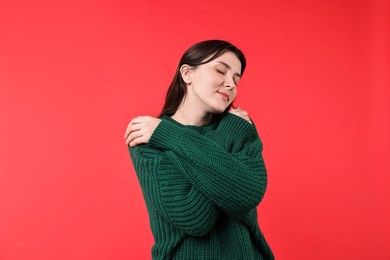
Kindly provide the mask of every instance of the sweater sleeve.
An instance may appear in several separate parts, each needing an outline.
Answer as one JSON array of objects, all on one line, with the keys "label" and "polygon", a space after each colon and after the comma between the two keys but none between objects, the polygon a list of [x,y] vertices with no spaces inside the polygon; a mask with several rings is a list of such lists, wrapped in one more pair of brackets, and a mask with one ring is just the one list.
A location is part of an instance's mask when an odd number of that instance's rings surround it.
[{"label": "sweater sleeve", "polygon": [[[219,138],[202,135],[191,129],[181,127],[174,123],[168,120],[162,120],[150,138],[148,145],[160,149],[168,149],[174,152],[171,158],[190,183],[211,201],[228,213],[235,215],[239,212],[245,213],[254,208],[259,204],[262,199],[265,192],[267,181],[266,171],[262,155],[262,144],[254,127],[243,119],[234,115],[229,115],[222,121],[215,132]],[[237,139],[234,146],[229,140]]]},{"label": "sweater sleeve", "polygon": [[133,164],[142,189],[146,205],[149,211],[153,211],[157,210],[162,216],[176,228],[185,234],[193,236],[202,236],[208,233],[220,215],[221,210],[217,208],[191,185],[175,167],[169,157],[169,150],[162,155],[144,145],[140,145],[129,149]]}]

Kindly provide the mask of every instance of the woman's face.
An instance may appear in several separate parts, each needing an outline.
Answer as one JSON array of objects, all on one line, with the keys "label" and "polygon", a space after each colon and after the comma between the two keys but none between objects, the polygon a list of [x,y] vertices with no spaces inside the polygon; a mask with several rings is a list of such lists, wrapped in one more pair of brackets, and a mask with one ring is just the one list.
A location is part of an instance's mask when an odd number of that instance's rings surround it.
[{"label": "woman's face", "polygon": [[233,102],[237,94],[237,85],[240,80],[241,64],[239,60],[235,54],[228,51],[217,58],[205,64],[203,64],[195,68],[191,69],[190,76],[190,81],[188,85],[187,95],[187,99],[191,100],[192,106],[197,106],[198,109],[203,109],[205,113],[223,113],[229,105]]}]

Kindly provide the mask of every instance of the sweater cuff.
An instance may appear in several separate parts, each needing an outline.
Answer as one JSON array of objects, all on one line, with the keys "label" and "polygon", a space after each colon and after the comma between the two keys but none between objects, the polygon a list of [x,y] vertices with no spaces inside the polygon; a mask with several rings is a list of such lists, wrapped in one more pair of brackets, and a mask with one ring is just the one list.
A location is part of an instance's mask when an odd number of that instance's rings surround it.
[{"label": "sweater cuff", "polygon": [[170,149],[177,147],[182,141],[184,134],[184,129],[167,120],[162,120],[156,128],[150,138],[147,144],[152,147],[161,149],[172,148]]},{"label": "sweater cuff", "polygon": [[218,133],[222,135],[229,136],[234,136],[235,139],[239,139],[246,136],[249,132],[253,131],[254,126],[244,119],[239,116],[235,115],[231,113],[227,113],[221,120],[218,127]]}]

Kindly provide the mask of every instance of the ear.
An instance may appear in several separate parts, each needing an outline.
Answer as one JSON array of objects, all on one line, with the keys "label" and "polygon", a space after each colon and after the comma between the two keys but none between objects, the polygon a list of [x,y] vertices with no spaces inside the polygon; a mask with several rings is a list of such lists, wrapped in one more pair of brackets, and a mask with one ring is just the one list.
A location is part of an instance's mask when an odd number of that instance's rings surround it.
[{"label": "ear", "polygon": [[183,64],[180,68],[180,70],[181,76],[184,82],[189,85],[192,83],[193,67],[190,66],[186,64]]}]

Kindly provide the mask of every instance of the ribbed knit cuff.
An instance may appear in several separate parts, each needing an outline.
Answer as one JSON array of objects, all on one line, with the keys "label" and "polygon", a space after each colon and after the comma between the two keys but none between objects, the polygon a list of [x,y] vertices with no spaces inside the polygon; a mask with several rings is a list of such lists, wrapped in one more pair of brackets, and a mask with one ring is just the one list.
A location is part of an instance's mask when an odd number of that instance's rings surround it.
[{"label": "ribbed knit cuff", "polygon": [[161,149],[168,148],[174,149],[174,148],[179,146],[182,141],[184,134],[185,129],[182,128],[167,120],[162,120],[154,131],[148,142],[149,146]]},{"label": "ribbed knit cuff", "polygon": [[227,136],[234,136],[235,139],[239,139],[246,136],[248,133],[254,130],[253,128],[254,126],[244,119],[238,116],[231,113],[226,114],[221,120],[217,129],[217,132],[222,135]]}]

